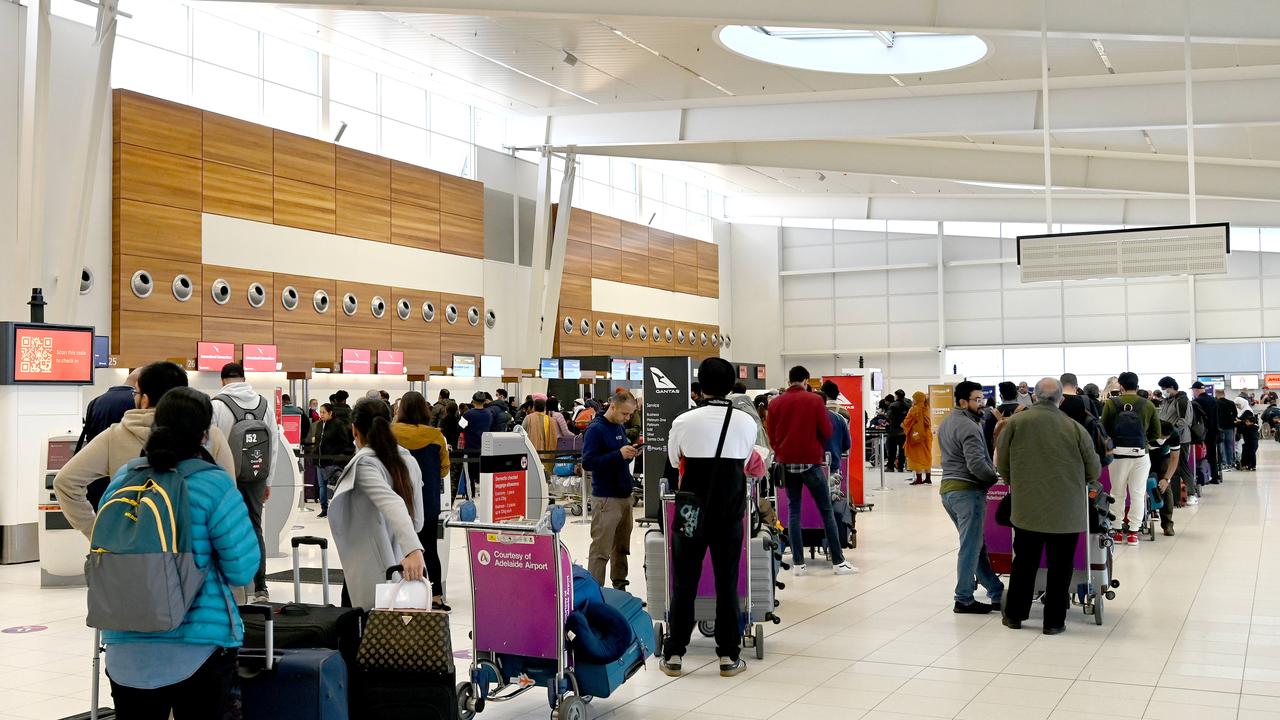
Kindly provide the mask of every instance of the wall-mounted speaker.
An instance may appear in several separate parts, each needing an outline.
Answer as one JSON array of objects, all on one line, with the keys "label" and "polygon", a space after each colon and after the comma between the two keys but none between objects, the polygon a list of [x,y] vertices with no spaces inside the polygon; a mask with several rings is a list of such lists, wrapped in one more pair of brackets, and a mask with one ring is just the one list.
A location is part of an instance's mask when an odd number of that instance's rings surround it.
[{"label": "wall-mounted speaker", "polygon": [[706,346],[708,342],[708,335],[704,332],[700,332],[699,337],[701,345]]},{"label": "wall-mounted speaker", "polygon": [[429,323],[434,321],[436,314],[436,309],[433,303],[429,301],[425,301],[422,305],[421,310],[422,317],[424,321]]},{"label": "wall-mounted speaker", "polygon": [[625,336],[627,340],[632,340],[635,338],[636,330],[632,323],[627,323],[625,327]]},{"label": "wall-mounted speaker", "polygon": [[171,286],[171,290],[174,298],[180,302],[186,302],[192,298],[194,291],[194,287],[190,278],[184,274],[180,274],[174,277]]},{"label": "wall-mounted speaker", "polygon": [[247,291],[247,297],[249,305],[254,308],[261,308],[265,303],[267,296],[265,289],[260,283],[254,282],[249,287]]},{"label": "wall-mounted speaker", "polygon": [[662,335],[662,331],[660,326],[656,324],[652,326],[651,333],[652,340],[656,344],[661,342]]},{"label": "wall-mounted speaker", "polygon": [[150,296],[154,288],[154,280],[151,274],[145,270],[136,270],[131,277],[131,289],[135,296],[141,299],[144,299]]},{"label": "wall-mounted speaker", "polygon": [[210,290],[211,296],[214,302],[220,305],[225,305],[231,299],[231,286],[225,279],[219,278],[212,283]]},{"label": "wall-mounted speaker", "polygon": [[456,305],[450,303],[446,308],[446,321],[450,324],[455,324],[459,317],[459,311]]},{"label": "wall-mounted speaker", "polygon": [[640,325],[638,331],[640,341],[647,341],[649,336],[649,332],[647,326],[643,325]]},{"label": "wall-mounted speaker", "polygon": [[720,343],[720,339],[718,334],[714,333],[711,336],[711,343],[713,347],[719,347]]},{"label": "wall-mounted speaker", "polygon": [[487,310],[485,316],[485,324],[486,328],[490,329],[494,329],[496,325],[496,315],[495,311],[491,310]]},{"label": "wall-mounted speaker", "polygon": [[671,328],[666,328],[664,334],[665,341],[669,344],[672,343],[673,337],[673,332]]},{"label": "wall-mounted speaker", "polygon": [[479,325],[480,319],[480,312],[478,308],[474,306],[470,306],[467,311],[467,319],[470,326],[475,327]]},{"label": "wall-mounted speaker", "polygon": [[295,286],[287,286],[281,290],[281,305],[287,311],[295,311],[299,303],[299,294]]},{"label": "wall-mounted speaker", "polygon": [[677,344],[684,344],[686,339],[686,332],[682,329],[677,331]]},{"label": "wall-mounted speaker", "polygon": [[350,316],[354,316],[358,310],[358,300],[354,294],[350,293],[346,293],[343,297],[342,304],[342,308],[345,315]]},{"label": "wall-mounted speaker", "polygon": [[406,321],[410,318],[412,310],[410,302],[406,299],[402,298],[397,302],[397,315],[401,321]]},{"label": "wall-mounted speaker", "polygon": [[81,295],[87,294],[92,289],[94,281],[94,277],[92,271],[87,267],[83,267],[81,273],[79,291]]},{"label": "wall-mounted speaker", "polygon": [[386,309],[386,304],[384,299],[380,296],[374,296],[371,301],[371,312],[376,319],[380,319],[384,317]]},{"label": "wall-mounted speaker", "polygon": [[618,322],[612,322],[610,328],[611,336],[616,339],[621,336],[621,328]]},{"label": "wall-mounted speaker", "polygon": [[317,289],[313,295],[313,307],[317,313],[322,314],[326,313],[329,308],[330,299],[326,291]]}]

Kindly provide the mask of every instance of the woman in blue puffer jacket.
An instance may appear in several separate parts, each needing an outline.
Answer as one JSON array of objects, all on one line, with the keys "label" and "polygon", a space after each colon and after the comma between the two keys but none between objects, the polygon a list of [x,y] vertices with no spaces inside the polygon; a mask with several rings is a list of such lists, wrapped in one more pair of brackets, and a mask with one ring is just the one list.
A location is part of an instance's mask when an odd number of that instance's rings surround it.
[{"label": "woman in blue puffer jacket", "polygon": [[[197,566],[206,572],[204,582],[180,626],[164,633],[103,631],[103,639],[108,648],[106,665],[117,716],[132,719],[169,718],[171,711],[175,720],[222,719],[244,631],[229,587],[248,585],[259,566],[258,542],[242,498],[226,471],[213,464],[201,446],[213,415],[209,398],[197,390],[180,386],[166,393],[156,408],[154,424],[144,450],[149,465],[160,472],[173,470],[180,461],[198,457],[210,463],[186,477],[193,554]],[[107,497],[123,485],[132,463],[118,470],[107,492]]]}]

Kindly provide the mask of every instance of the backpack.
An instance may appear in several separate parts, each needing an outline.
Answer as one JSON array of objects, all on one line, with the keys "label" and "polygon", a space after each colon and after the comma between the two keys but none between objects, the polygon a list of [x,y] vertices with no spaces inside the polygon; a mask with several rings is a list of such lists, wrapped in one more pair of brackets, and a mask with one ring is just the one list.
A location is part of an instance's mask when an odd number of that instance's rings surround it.
[{"label": "backpack", "polygon": [[103,630],[145,632],[166,632],[178,628],[205,581],[205,572],[196,566],[192,548],[192,532],[186,478],[196,472],[216,466],[199,459],[184,460],[171,472],[155,472],[144,457],[129,462],[122,485],[102,500],[91,534],[90,549],[85,567],[88,590],[87,625]]},{"label": "backpack", "polygon": [[[1111,436],[1116,448],[1147,448],[1146,435],[1141,417],[1136,410],[1134,404],[1128,403],[1122,403],[1117,399],[1113,399],[1114,406],[1118,411]],[[1145,401],[1139,398],[1139,404]]]},{"label": "backpack", "polygon": [[594,419],[596,415],[596,410],[589,406],[585,406],[574,416],[574,425],[581,431],[585,431],[590,424]]},{"label": "backpack", "polygon": [[1193,443],[1201,443],[1206,441],[1207,431],[1207,415],[1202,406],[1192,400],[1189,404],[1192,417],[1190,425],[1191,433],[1191,439]]},{"label": "backpack", "polygon": [[227,439],[233,456],[236,473],[235,480],[239,483],[247,483],[267,480],[270,473],[270,433],[265,421],[268,406],[265,398],[259,396],[259,403],[253,411],[246,410],[233,400],[219,394],[214,399],[221,401],[233,415],[234,423]]},{"label": "backpack", "polygon": [[1108,466],[1114,459],[1114,453],[1115,445],[1103,427],[1101,422],[1090,413],[1086,418],[1085,428],[1091,438],[1102,467]]}]

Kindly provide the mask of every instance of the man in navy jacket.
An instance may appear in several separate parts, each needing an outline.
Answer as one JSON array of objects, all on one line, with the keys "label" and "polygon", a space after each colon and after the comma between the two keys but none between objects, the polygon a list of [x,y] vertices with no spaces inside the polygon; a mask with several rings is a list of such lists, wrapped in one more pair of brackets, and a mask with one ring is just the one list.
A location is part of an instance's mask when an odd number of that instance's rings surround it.
[{"label": "man in navy jacket", "polygon": [[591,472],[591,543],[589,552],[588,569],[597,582],[603,585],[606,567],[611,563],[610,582],[615,589],[625,590],[628,583],[628,560],[632,524],[632,478],[630,463],[641,451],[627,439],[625,426],[637,409],[638,402],[629,391],[620,388],[612,397],[606,412],[597,414],[584,433],[582,463],[584,469]]}]

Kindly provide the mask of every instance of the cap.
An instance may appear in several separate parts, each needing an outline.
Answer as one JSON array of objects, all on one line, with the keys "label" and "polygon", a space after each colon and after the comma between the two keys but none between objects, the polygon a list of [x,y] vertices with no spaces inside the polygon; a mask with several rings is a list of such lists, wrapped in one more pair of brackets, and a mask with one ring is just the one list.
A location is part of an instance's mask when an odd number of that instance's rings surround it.
[{"label": "cap", "polygon": [[486,393],[483,391],[478,391],[473,394],[472,401],[474,403],[481,403],[486,402]]},{"label": "cap", "polygon": [[1191,386],[1192,389],[1204,389],[1205,385],[1199,381],[1195,381]]}]

